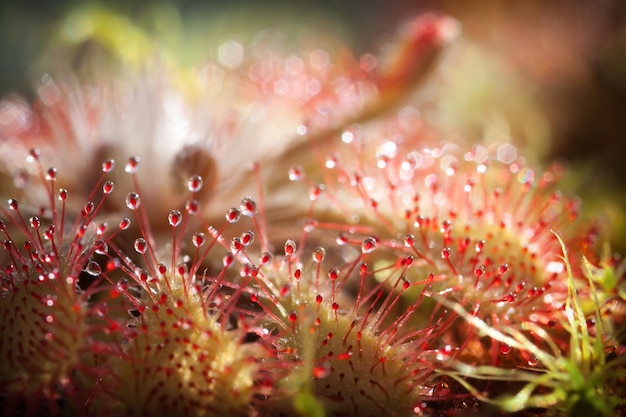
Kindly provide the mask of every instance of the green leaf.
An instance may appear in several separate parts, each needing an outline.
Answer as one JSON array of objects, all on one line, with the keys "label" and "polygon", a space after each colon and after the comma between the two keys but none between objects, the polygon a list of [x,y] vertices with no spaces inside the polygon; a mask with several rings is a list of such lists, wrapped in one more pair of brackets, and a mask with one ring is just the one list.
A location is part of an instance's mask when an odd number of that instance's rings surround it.
[{"label": "green leaf", "polygon": [[294,401],[294,407],[299,416],[306,417],[325,417],[325,413],[323,405],[321,404],[315,396],[308,391],[302,390],[295,396]]}]

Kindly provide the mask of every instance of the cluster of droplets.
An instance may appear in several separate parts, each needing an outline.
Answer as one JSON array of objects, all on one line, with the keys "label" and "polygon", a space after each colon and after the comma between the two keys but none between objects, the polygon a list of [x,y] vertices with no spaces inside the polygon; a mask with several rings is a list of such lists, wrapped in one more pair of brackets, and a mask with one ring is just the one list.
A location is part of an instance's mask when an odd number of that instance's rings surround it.
[{"label": "cluster of droplets", "polygon": [[[309,393],[329,415],[355,415],[382,416],[392,412],[402,415],[412,412],[421,402],[422,397],[438,386],[432,362],[443,360],[439,351],[433,347],[443,330],[451,325],[452,319],[438,316],[419,317],[422,300],[428,295],[418,287],[425,282],[410,283],[405,277],[413,259],[410,255],[398,260],[399,268],[377,271],[369,263],[378,243],[374,237],[363,238],[360,252],[351,253],[349,257],[338,256],[342,246],[331,243],[332,247],[314,246],[317,237],[310,235],[304,226],[300,243],[288,238],[283,244],[271,241],[272,230],[260,228],[252,199],[243,199],[241,207],[228,210],[227,220],[240,218],[241,213],[248,213],[253,229],[244,231],[227,242],[230,253],[224,260],[224,265],[239,265],[239,283],[244,292],[240,298],[262,332],[259,336],[272,350],[273,373],[281,376],[263,408],[293,413],[293,404],[288,400]],[[396,308],[404,293],[412,290],[421,294],[401,313],[397,314]],[[384,273],[388,275],[385,283],[377,282],[375,276]],[[395,291],[387,291],[386,285],[392,286]],[[400,391],[402,401],[398,401]]]},{"label": "cluster of droplets", "polygon": [[[55,168],[43,169],[40,160],[40,150],[34,149],[29,152],[28,160],[40,182],[48,203],[40,208],[21,204],[14,198],[8,199],[7,208],[1,207],[0,233],[4,236],[0,275],[2,286],[0,309],[0,355],[4,358],[0,367],[0,387],[4,403],[4,412],[11,414],[23,409],[28,414],[54,414],[59,412],[59,400],[67,401],[69,409],[80,408],[80,395],[94,386],[97,373],[89,350],[99,351],[96,335],[107,330],[106,320],[99,319],[98,314],[102,305],[93,301],[98,295],[100,266],[91,259],[97,254],[106,251],[106,222],[98,222],[98,212],[113,189],[113,183],[105,180],[106,168],[99,181],[101,192],[95,189],[76,217],[67,216],[66,209],[71,200],[67,189],[57,188],[57,172]],[[85,381],[84,387],[76,387],[75,378]]]},{"label": "cluster of droplets", "polygon": [[[407,116],[408,109],[403,109],[395,119],[364,126],[356,125],[341,133],[342,145],[319,149],[322,169],[312,170],[310,175],[299,165],[288,172],[290,180],[309,184],[312,202],[306,227],[319,233],[334,231],[339,245],[366,252],[374,250],[375,279],[392,295],[396,290],[386,271],[400,269],[402,264],[397,260],[411,256],[412,264],[405,274],[405,280],[423,291],[408,291],[397,305],[399,314],[418,297],[425,293],[440,301],[431,303],[434,309],[444,299],[461,305],[493,326],[515,326],[521,331],[529,321],[551,329],[563,320],[562,312],[567,296],[567,273],[556,233],[563,238],[570,251],[568,262],[578,266],[585,256],[593,256],[594,228],[578,220],[579,202],[562,195],[555,187],[562,170],[558,165],[539,175],[525,164],[511,145],[502,145],[493,150],[478,146],[463,154],[456,145],[446,143],[430,147],[423,144],[430,132],[424,127],[416,129],[417,114]],[[456,356],[473,349],[469,344],[479,341],[453,327],[442,339],[442,343],[457,345]],[[512,349],[495,342],[492,350],[474,360],[498,364]],[[537,363],[528,352],[517,352],[515,362],[531,366]],[[391,122],[397,126],[411,126],[411,130],[400,128],[391,140],[385,136]],[[575,279],[583,284],[586,280],[579,269],[574,268]]]},{"label": "cluster of droplets", "polygon": [[[192,133],[174,128],[197,122],[180,99],[163,105],[178,122],[155,127],[155,142],[127,160],[121,173],[112,158],[131,153],[124,142],[92,143],[90,133],[112,123],[106,114],[91,114],[91,103],[74,103],[63,97],[61,87],[49,81],[40,130],[36,112],[23,109],[7,119],[14,143],[53,143],[97,150],[80,169],[63,155],[55,155],[64,170],[42,168],[39,150],[29,151],[29,169],[5,168],[24,203],[12,197],[0,211],[1,254],[0,355],[0,399],[6,414],[163,415],[263,415],[396,416],[429,414],[439,401],[472,399],[463,387],[440,373],[460,364],[536,367],[538,359],[529,351],[483,336],[476,327],[458,325],[470,316],[494,328],[531,336],[530,328],[556,337],[538,337],[552,348],[567,351],[567,341],[557,338],[567,315],[569,273],[583,299],[590,300],[589,286],[577,266],[586,255],[593,260],[595,235],[578,219],[578,200],[566,198],[554,188],[562,172],[558,166],[540,174],[527,166],[512,145],[476,146],[464,153],[458,146],[441,141],[412,106],[389,111],[424,76],[455,28],[450,20],[429,16],[412,21],[385,60],[369,54],[331,64],[327,51],[285,56],[264,33],[249,50],[237,41],[225,41],[218,51],[219,94],[252,99],[246,106],[223,106],[213,90],[199,105],[199,118],[209,124]],[[243,119],[283,126],[273,118],[288,106],[289,130],[284,143],[239,121]],[[80,203],[70,199],[68,189],[81,193]],[[80,130],[88,120],[97,120],[95,129]],[[566,260],[557,233],[570,252]],[[122,139],[130,128],[121,122]],[[239,202],[225,211],[224,202]],[[204,105],[219,101],[219,109]]]}]

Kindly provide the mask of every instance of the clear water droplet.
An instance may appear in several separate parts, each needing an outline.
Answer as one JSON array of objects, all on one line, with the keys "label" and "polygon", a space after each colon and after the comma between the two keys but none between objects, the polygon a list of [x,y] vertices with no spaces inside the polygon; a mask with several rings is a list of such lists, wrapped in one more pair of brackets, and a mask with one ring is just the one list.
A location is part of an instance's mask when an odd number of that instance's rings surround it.
[{"label": "clear water droplet", "polygon": [[195,215],[199,213],[200,209],[200,205],[198,201],[194,199],[191,199],[186,202],[185,207],[186,212],[191,215]]},{"label": "clear water droplet", "polygon": [[57,169],[53,167],[52,167],[48,169],[46,173],[46,177],[45,177],[47,181],[55,181],[57,177]]},{"label": "clear water droplet", "polygon": [[361,250],[363,254],[371,253],[376,249],[377,243],[375,238],[371,237],[364,239],[361,246]]},{"label": "clear water droplet", "polygon": [[228,223],[235,223],[239,220],[241,216],[241,211],[236,208],[232,208],[227,211],[226,215],[226,219]]},{"label": "clear water droplet", "polygon": [[272,254],[269,252],[264,252],[261,254],[260,261],[260,265],[266,265],[270,263],[272,259]]},{"label": "clear water droplet", "polygon": [[477,279],[483,276],[485,272],[485,270],[484,266],[477,266],[474,270],[474,274]]},{"label": "clear water droplet", "polygon": [[128,280],[124,278],[121,278],[116,285],[117,290],[120,292],[124,293],[128,291],[129,283],[128,285]]},{"label": "clear water droplet", "polygon": [[30,148],[29,154],[27,158],[27,161],[33,163],[31,162],[35,162],[39,160],[40,153],[41,153],[39,149],[37,148],[32,148],[31,150]]},{"label": "clear water droplet", "polygon": [[193,175],[188,179],[187,183],[187,187],[189,191],[193,192],[197,192],[201,190],[203,185],[203,181],[201,176],[197,175]]},{"label": "clear water droplet", "polygon": [[312,258],[315,263],[321,263],[324,259],[326,255],[326,251],[323,247],[319,247],[314,250],[312,254]]},{"label": "clear water droplet", "polygon": [[98,240],[94,242],[94,253],[95,253],[99,255],[106,255],[108,252],[108,244],[103,240]]},{"label": "clear water droplet", "polygon": [[83,216],[86,216],[92,213],[95,207],[95,206],[93,202],[86,202],[84,206],[82,212]]},{"label": "clear water droplet", "polygon": [[140,254],[145,254],[148,245],[147,244],[146,240],[143,238],[137,238],[134,242],[134,249]]},{"label": "clear water droplet", "polygon": [[256,212],[256,203],[253,199],[249,197],[246,197],[242,199],[240,206],[241,213],[245,216],[252,217]]},{"label": "clear water droplet", "polygon": [[58,196],[59,200],[63,202],[67,200],[68,194],[68,193],[67,189],[61,188],[59,191]]},{"label": "clear water droplet", "polygon": [[136,210],[140,207],[141,203],[139,194],[138,194],[134,192],[130,192],[126,197],[126,204],[128,208],[132,210]]},{"label": "clear water droplet", "polygon": [[304,172],[302,166],[295,166],[290,168],[289,167],[288,176],[291,181],[301,181],[304,177]]},{"label": "clear water droplet", "polygon": [[103,184],[102,189],[104,194],[106,195],[111,194],[114,188],[114,183],[111,181],[107,181]]},{"label": "clear water droplet", "polygon": [[248,246],[253,243],[255,237],[253,232],[249,230],[247,230],[242,233],[240,238],[243,245],[247,247]]},{"label": "clear water droplet", "polygon": [[179,226],[182,221],[182,215],[180,211],[176,210],[171,210],[168,216],[168,221],[170,225],[170,226],[175,227]]},{"label": "clear water droplet", "polygon": [[131,220],[127,218],[125,218],[121,220],[119,224],[119,229],[121,230],[125,230],[129,228],[131,223]]},{"label": "clear water droplet", "polygon": [[243,243],[239,237],[235,237],[231,239],[230,247],[231,253],[235,254],[241,251],[244,247]]},{"label": "clear water droplet", "polygon": [[223,264],[224,268],[228,268],[232,265],[234,261],[234,255],[229,253],[223,257]]},{"label": "clear water droplet", "polygon": [[342,246],[343,246],[347,245],[348,241],[348,237],[346,235],[342,234],[340,234],[336,239],[336,241],[337,245]]},{"label": "clear water droplet", "polygon": [[284,248],[284,252],[287,257],[291,256],[295,253],[297,248],[296,244],[293,240],[289,239],[285,242]]},{"label": "clear water droplet", "polygon": [[331,268],[328,272],[328,277],[331,281],[335,281],[339,276],[339,270],[335,268]]},{"label": "clear water droplet", "polygon": [[317,201],[323,192],[324,190],[324,185],[322,184],[318,184],[318,185],[311,187],[309,191],[309,197],[311,201]]},{"label": "clear water droplet", "polygon": [[110,173],[114,168],[115,163],[113,159],[110,159],[102,163],[102,171],[105,173]]},{"label": "clear water droplet", "polygon": [[198,248],[202,246],[205,242],[206,238],[205,239],[205,234],[201,232],[198,232],[193,235],[192,240],[193,245]]},{"label": "clear water droplet", "polygon": [[31,227],[34,229],[38,229],[39,228],[41,224],[40,219],[36,216],[34,216],[29,219]]},{"label": "clear water droplet", "polygon": [[104,223],[98,224],[96,227],[96,233],[98,236],[102,236],[106,232],[108,225],[105,221]]},{"label": "clear water droplet", "polygon": [[139,171],[140,158],[136,156],[132,157],[131,156],[125,166],[125,172],[133,174]]},{"label": "clear water droplet", "polygon": [[85,272],[92,276],[96,277],[100,275],[102,271],[101,272],[101,268],[99,264],[93,261],[90,261],[87,265],[85,269]]}]

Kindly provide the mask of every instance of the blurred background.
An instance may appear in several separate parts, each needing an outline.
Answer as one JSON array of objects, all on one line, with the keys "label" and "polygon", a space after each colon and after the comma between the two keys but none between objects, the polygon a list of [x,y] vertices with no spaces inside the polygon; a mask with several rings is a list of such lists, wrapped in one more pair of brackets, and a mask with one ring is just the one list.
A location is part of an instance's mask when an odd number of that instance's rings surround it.
[{"label": "blurred background", "polygon": [[[462,24],[463,39],[454,45],[434,81],[421,100],[434,107],[433,118],[451,135],[461,134],[470,140],[497,140],[509,136],[530,150],[531,157],[543,162],[562,158],[574,169],[565,187],[582,196],[588,208],[601,210],[614,232],[613,245],[624,253],[626,248],[626,175],[623,168],[626,156],[626,0],[531,0],[515,2],[504,0],[483,0],[479,2],[435,0],[396,0],[392,2],[368,0],[299,0],[255,1],[181,0],[148,2],[109,0],[106,7],[161,44],[184,65],[192,65],[206,59],[216,59],[219,46],[230,38],[249,39],[268,27],[281,32],[295,48],[316,46],[332,49],[342,44],[353,50],[357,57],[370,52],[376,54],[391,40],[398,27],[417,14],[432,11],[452,16]],[[17,94],[32,100],[35,96],[35,85],[58,53],[60,44],[71,44],[78,49],[91,41],[76,35],[76,22],[91,3],[78,0],[0,1],[0,97]]]}]

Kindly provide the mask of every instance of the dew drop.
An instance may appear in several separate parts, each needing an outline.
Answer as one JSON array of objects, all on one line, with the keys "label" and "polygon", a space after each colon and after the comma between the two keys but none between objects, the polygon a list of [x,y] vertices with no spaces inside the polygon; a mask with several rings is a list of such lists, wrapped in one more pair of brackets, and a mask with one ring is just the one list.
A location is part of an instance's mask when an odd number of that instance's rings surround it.
[{"label": "dew drop", "polygon": [[51,168],[49,168],[46,173],[46,177],[45,177],[47,181],[55,181],[57,177],[57,169],[53,167]]},{"label": "dew drop", "polygon": [[449,259],[451,253],[451,249],[447,247],[441,250],[441,257],[444,259]]},{"label": "dew drop", "polygon": [[93,261],[90,261],[87,265],[85,269],[85,272],[92,276],[96,277],[100,275],[101,273],[101,268],[99,264]]},{"label": "dew drop", "polygon": [[185,209],[189,215],[195,215],[199,213],[200,209],[200,205],[198,201],[194,199],[191,199],[186,202],[185,207]]},{"label": "dew drop", "polygon": [[246,197],[242,199],[240,206],[241,213],[245,216],[252,217],[256,212],[256,203],[253,199],[249,197]]},{"label": "dew drop", "polygon": [[111,181],[107,181],[103,184],[102,189],[104,194],[106,195],[111,194],[114,188],[114,183]]},{"label": "dew drop", "polygon": [[255,237],[253,232],[249,230],[247,230],[242,233],[240,237],[242,244],[247,247],[253,243]]},{"label": "dew drop", "polygon": [[337,245],[341,246],[345,246],[348,242],[348,239],[346,235],[342,234],[340,234],[336,239],[336,241]]},{"label": "dew drop", "polygon": [[106,255],[108,252],[108,244],[103,240],[98,240],[94,242],[94,253],[95,253],[99,255]]},{"label": "dew drop", "polygon": [[141,269],[137,269],[135,272],[135,277],[136,275],[137,279],[143,282],[146,282],[148,279],[148,274],[145,270]]},{"label": "dew drop", "polygon": [[[44,239],[48,240],[52,240],[55,232],[55,226],[56,225],[52,224],[45,230],[44,235]],[[86,226],[82,226],[85,227],[86,229]]]},{"label": "dew drop", "polygon": [[58,196],[59,200],[63,202],[67,201],[68,193],[67,189],[61,188],[59,191]]},{"label": "dew drop", "polygon": [[189,191],[193,192],[197,192],[201,190],[203,185],[203,181],[201,176],[197,175],[193,175],[188,179],[187,183],[187,187]]},{"label": "dew drop", "polygon": [[140,158],[136,156],[134,157],[130,157],[128,161],[125,166],[125,171],[128,173],[134,174],[134,173],[138,172],[140,162]]},{"label": "dew drop", "polygon": [[227,254],[222,258],[223,265],[225,268],[229,268],[233,263],[234,261],[234,256],[231,254]]},{"label": "dew drop", "polygon": [[315,263],[321,263],[324,259],[326,255],[326,251],[323,247],[319,247],[314,250],[312,254],[312,258]]},{"label": "dew drop", "polygon": [[404,243],[405,247],[409,248],[413,247],[414,243],[414,236],[412,235],[406,235],[404,239]]},{"label": "dew drop", "polygon": [[321,195],[324,189],[324,185],[322,184],[318,184],[318,185],[311,187],[309,191],[309,197],[311,201],[317,201]]},{"label": "dew drop", "polygon": [[29,219],[31,227],[34,229],[38,229],[39,228],[41,224],[40,219],[36,216],[34,216]]},{"label": "dew drop", "polygon": [[270,263],[272,259],[272,257],[271,253],[267,252],[263,252],[261,255],[260,260],[260,265],[266,265]]},{"label": "dew drop", "polygon": [[235,237],[231,239],[230,247],[231,253],[235,254],[241,251],[244,247],[243,243],[239,237]]},{"label": "dew drop", "polygon": [[500,352],[504,355],[506,355],[510,353],[512,349],[512,347],[506,344],[501,344],[500,347]]},{"label": "dew drop", "polygon": [[105,173],[109,173],[114,169],[114,165],[115,163],[113,159],[110,159],[102,163],[102,171]]},{"label": "dew drop", "polygon": [[29,152],[29,156],[27,157],[27,161],[30,162],[35,162],[39,160],[40,153],[41,153],[39,149],[37,148],[31,148]]},{"label": "dew drop", "polygon": [[143,238],[137,238],[134,242],[134,249],[140,254],[145,254],[148,245],[147,244],[146,240]]},{"label": "dew drop", "polygon": [[498,269],[498,273],[501,275],[507,272],[509,268],[508,264],[501,264]]},{"label": "dew drop", "polygon": [[193,235],[192,240],[193,245],[198,248],[202,246],[205,242],[206,238],[205,239],[205,234],[201,232],[198,232]]},{"label": "dew drop", "polygon": [[331,169],[335,168],[337,166],[338,162],[338,157],[335,155],[330,155],[326,160],[325,164],[326,168]]},{"label": "dew drop", "polygon": [[141,203],[139,194],[138,194],[134,192],[130,192],[126,197],[126,204],[128,208],[132,210],[136,210],[140,207]]},{"label": "dew drop", "polygon": [[475,249],[476,253],[482,253],[483,249],[484,251],[485,242],[486,244],[485,240],[479,240],[475,245]]},{"label": "dew drop", "polygon": [[95,206],[93,202],[86,202],[84,206],[82,212],[83,215],[86,216],[92,213],[95,207]]},{"label": "dew drop", "polygon": [[170,226],[175,227],[179,226],[182,220],[182,215],[180,211],[176,210],[171,210],[168,216],[168,221],[170,225]]},{"label": "dew drop", "polygon": [[431,297],[433,294],[433,289],[431,285],[429,285],[424,288],[423,293],[425,297]]},{"label": "dew drop", "polygon": [[485,272],[485,270],[484,266],[479,266],[474,269],[474,274],[477,279],[483,276]]},{"label": "dew drop", "polygon": [[376,249],[377,243],[375,238],[371,237],[364,239],[361,246],[361,250],[363,254],[371,253]]},{"label": "dew drop", "polygon": [[289,257],[290,256],[291,256],[295,253],[297,248],[296,244],[293,240],[289,239],[285,242],[284,249],[285,255]]},{"label": "dew drop", "polygon": [[335,268],[331,268],[328,272],[328,277],[331,281],[335,281],[339,276],[339,270],[338,270]]},{"label": "dew drop", "polygon": [[121,278],[116,285],[117,290],[122,293],[124,293],[128,291],[129,283],[128,285],[128,280],[124,278]]},{"label": "dew drop", "polygon": [[126,218],[125,218],[121,220],[119,224],[119,229],[122,230],[126,230],[130,227],[131,221],[130,219]]},{"label": "dew drop", "polygon": [[226,215],[226,219],[228,223],[233,223],[237,222],[240,219],[241,215],[241,211],[236,208],[232,208],[227,211]]},{"label": "dew drop", "polygon": [[8,200],[8,205],[11,210],[16,211],[18,210],[19,206],[19,204],[17,200],[12,198]]},{"label": "dew drop", "polygon": [[304,177],[304,172],[302,166],[297,166],[289,168],[288,175],[289,180],[294,181],[301,181]]}]

